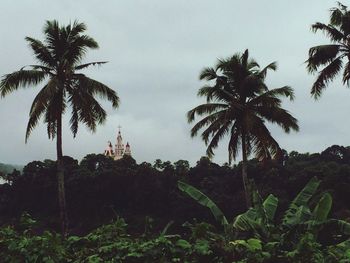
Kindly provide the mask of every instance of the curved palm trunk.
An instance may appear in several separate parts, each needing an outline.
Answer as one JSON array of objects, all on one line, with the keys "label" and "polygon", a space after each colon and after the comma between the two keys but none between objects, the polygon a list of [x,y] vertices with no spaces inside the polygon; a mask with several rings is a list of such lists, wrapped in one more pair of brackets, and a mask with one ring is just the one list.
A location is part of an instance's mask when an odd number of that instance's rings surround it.
[{"label": "curved palm trunk", "polygon": [[64,166],[63,162],[62,143],[62,116],[60,112],[60,116],[57,120],[57,169],[58,194],[58,197],[60,213],[61,227],[61,231],[62,237],[65,237],[67,233],[67,229],[68,223],[66,205],[65,195],[64,178]]},{"label": "curved palm trunk", "polygon": [[251,195],[250,187],[248,178],[247,173],[247,158],[246,141],[245,134],[242,134],[242,176],[245,193],[245,196],[247,208],[249,208],[252,206]]}]

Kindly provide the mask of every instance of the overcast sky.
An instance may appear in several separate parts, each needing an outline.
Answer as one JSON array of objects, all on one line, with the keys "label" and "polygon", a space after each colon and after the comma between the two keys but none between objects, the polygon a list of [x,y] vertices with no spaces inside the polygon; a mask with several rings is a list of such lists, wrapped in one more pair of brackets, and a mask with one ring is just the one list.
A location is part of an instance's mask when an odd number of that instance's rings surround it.
[{"label": "overcast sky", "polygon": [[[0,20],[0,76],[35,62],[31,52],[24,40],[25,36],[43,39],[42,29],[46,20],[56,19],[61,23],[66,24],[76,19],[87,24],[89,34],[99,43],[100,49],[89,52],[86,61],[107,60],[108,64],[89,70],[86,74],[108,85],[119,93],[121,104],[119,110],[113,110],[109,104],[104,104],[109,115],[107,122],[92,134],[82,125],[75,140],[66,126],[64,130],[63,145],[64,154],[79,159],[89,153],[102,153],[109,139],[115,143],[118,124],[122,126],[123,139],[131,144],[133,156],[139,163],[143,161],[153,162],[156,158],[173,161],[185,159],[193,163],[205,154],[205,144],[198,138],[191,139],[189,134],[190,126],[186,121],[186,112],[204,100],[196,98],[196,91],[204,84],[197,79],[202,67],[215,65],[217,58],[224,58],[248,48],[252,56],[263,66],[273,61],[278,61],[278,72],[270,72],[267,81],[271,88],[289,85],[295,89],[296,99],[293,103],[287,102],[283,105],[299,119],[300,133],[285,134],[277,127],[271,126],[272,133],[284,149],[302,152],[318,152],[333,144],[349,145],[350,139],[349,115],[350,111],[350,90],[344,87],[337,81],[331,84],[319,101],[315,102],[310,95],[310,88],[315,77],[308,75],[304,64],[310,46],[329,43],[322,34],[312,34],[309,26],[316,21],[328,22],[330,8],[337,4],[332,0],[249,0],[230,0],[224,1],[188,0],[166,1],[162,0],[94,1],[90,0],[70,1],[26,0],[20,1],[2,0]],[[28,143],[24,143],[25,132],[30,106],[40,86],[18,91],[0,100],[0,162],[19,164],[25,164],[31,160],[55,159],[55,142],[48,140],[44,124],[40,124],[33,132]],[[227,141],[222,141],[213,160],[221,164],[227,161]]]}]

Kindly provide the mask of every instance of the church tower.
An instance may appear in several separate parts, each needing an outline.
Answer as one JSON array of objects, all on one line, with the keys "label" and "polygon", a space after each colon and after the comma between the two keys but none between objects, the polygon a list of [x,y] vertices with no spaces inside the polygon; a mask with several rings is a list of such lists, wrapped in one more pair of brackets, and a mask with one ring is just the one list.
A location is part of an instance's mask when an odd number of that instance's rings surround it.
[{"label": "church tower", "polygon": [[106,156],[113,157],[114,155],[112,143],[109,141],[108,144],[107,148],[106,148],[104,153]]},{"label": "church tower", "polygon": [[131,149],[129,143],[127,142],[125,149],[125,153],[124,154],[126,155],[131,156]]},{"label": "church tower", "polygon": [[124,146],[122,140],[121,132],[120,131],[120,126],[119,129],[117,137],[117,142],[115,146],[115,155],[114,160],[118,160],[122,158],[124,153]]}]

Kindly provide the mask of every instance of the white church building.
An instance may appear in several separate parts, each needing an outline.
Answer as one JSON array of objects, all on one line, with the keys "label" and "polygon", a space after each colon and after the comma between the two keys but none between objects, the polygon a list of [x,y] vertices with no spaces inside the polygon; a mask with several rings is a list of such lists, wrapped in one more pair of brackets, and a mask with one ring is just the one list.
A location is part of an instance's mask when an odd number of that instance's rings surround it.
[{"label": "white church building", "polygon": [[113,148],[112,144],[109,140],[108,145],[104,152],[104,155],[114,158],[114,160],[118,160],[122,158],[125,155],[131,156],[131,149],[129,143],[127,142],[128,143],[124,146],[122,139],[120,128],[120,126],[118,131],[117,138],[114,151]]}]

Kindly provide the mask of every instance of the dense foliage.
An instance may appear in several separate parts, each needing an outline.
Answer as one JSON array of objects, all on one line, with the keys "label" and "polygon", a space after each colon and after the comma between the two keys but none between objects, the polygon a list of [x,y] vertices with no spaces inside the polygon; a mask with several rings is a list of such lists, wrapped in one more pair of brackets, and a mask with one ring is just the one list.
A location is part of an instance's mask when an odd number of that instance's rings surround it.
[{"label": "dense foliage", "polygon": [[[181,160],[176,163],[157,161],[153,165],[149,163],[138,164],[131,158],[125,158],[116,162],[102,155],[89,154],[79,163],[71,157],[65,157],[65,167],[67,175],[67,199],[71,233],[84,233],[112,219],[117,215],[124,217],[137,232],[141,229],[145,216],[149,216],[155,219],[159,225],[165,224],[171,220],[175,220],[175,225],[179,225],[196,217],[199,221],[216,222],[208,211],[187,197],[178,190],[176,182],[180,179],[199,189],[212,198],[221,210],[230,218],[245,211],[243,187],[240,174],[240,164],[233,167],[225,165],[221,166],[211,162],[205,157],[201,158],[194,167],[189,167],[188,162]],[[249,161],[248,166],[250,177],[255,180],[258,190],[264,199],[268,194],[273,194],[279,198],[279,207],[284,210],[298,191],[314,176],[322,180],[319,191],[329,191],[333,198],[334,202],[332,214],[343,219],[350,217],[348,191],[350,187],[350,149],[340,146],[333,146],[328,148],[320,154],[303,154],[292,152],[285,156],[281,163],[269,162],[262,163],[255,160]],[[55,162],[48,160],[31,162],[25,166],[22,173],[8,174],[9,184],[0,185],[0,221],[5,223],[17,218],[25,211],[29,213],[45,226],[58,231],[57,212],[57,183],[55,179]]]},{"label": "dense foliage", "polygon": [[[59,226],[55,171],[56,162],[48,160],[31,162],[25,166],[22,173],[18,172],[7,174],[8,183],[0,186],[0,210],[2,227],[0,237],[0,250],[12,260],[7,262],[23,262],[23,257],[42,257],[37,261],[58,262],[60,257],[70,258],[73,262],[111,262],[120,256],[117,262],[149,262],[164,256],[163,262],[176,262],[172,258],[179,258],[178,262],[230,262],[237,260],[244,262],[256,262],[258,257],[263,262],[269,262],[271,255],[280,255],[281,250],[270,247],[277,239],[266,239],[272,235],[258,236],[251,232],[237,234],[233,236],[232,231],[227,231],[217,222],[209,210],[187,196],[177,188],[179,180],[195,187],[211,198],[232,225],[233,219],[245,212],[244,193],[240,173],[241,164],[231,167],[225,164],[220,166],[203,157],[192,168],[186,160],[180,160],[174,163],[157,160],[153,164],[145,163],[137,164],[131,157],[115,161],[102,155],[89,154],[79,163],[71,157],[65,157],[64,162],[67,175],[67,184],[68,212],[71,219],[69,223],[71,236],[64,242],[55,232],[59,230]],[[274,229],[278,229],[284,213],[300,190],[314,177],[319,179],[318,185],[308,203],[308,208],[299,212],[313,211],[326,192],[332,199],[332,206],[328,213],[329,219],[349,221],[350,216],[349,203],[350,175],[350,148],[334,145],[321,153],[305,154],[294,152],[285,155],[281,162],[260,162],[251,159],[248,164],[249,177],[254,180],[262,201],[272,195],[278,200],[278,205],[275,209]],[[332,225],[316,238],[313,233],[305,232],[292,247],[287,247],[284,256],[295,256],[291,262],[298,262],[297,258],[308,257],[328,258],[330,262],[341,262],[346,257],[348,248],[347,233],[340,233]],[[330,233],[343,236],[332,243],[326,243]],[[121,232],[114,229],[125,223],[121,218],[125,218],[129,227]],[[165,233],[161,234],[168,222],[173,222]],[[25,212],[37,220],[30,225],[31,220]],[[191,237],[196,234],[205,236],[199,239]],[[131,260],[130,255],[139,255]]]}]

